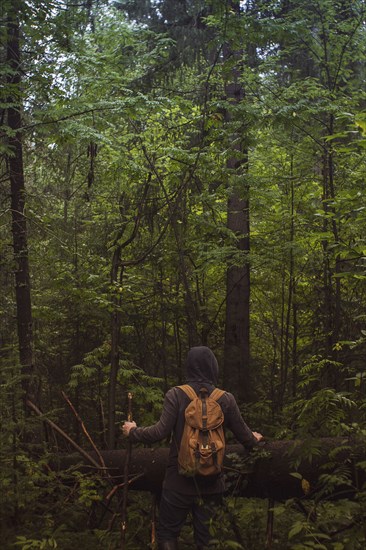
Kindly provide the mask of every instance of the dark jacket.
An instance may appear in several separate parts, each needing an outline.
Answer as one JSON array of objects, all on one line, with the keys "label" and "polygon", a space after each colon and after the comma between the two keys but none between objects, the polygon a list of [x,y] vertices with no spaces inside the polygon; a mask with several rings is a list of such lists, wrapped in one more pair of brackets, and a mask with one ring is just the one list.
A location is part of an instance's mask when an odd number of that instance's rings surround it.
[{"label": "dark jacket", "polygon": [[[177,459],[185,421],[185,410],[190,401],[187,395],[178,387],[173,387],[166,393],[161,416],[159,420],[155,425],[145,428],[141,427],[130,429],[130,440],[145,443],[153,443],[172,436],[168,464],[163,485],[164,488],[186,494],[209,494],[220,493],[225,490],[223,475],[205,477],[201,476],[190,478],[179,474]],[[218,377],[218,363],[213,353],[208,347],[200,346],[191,349],[188,354],[186,364],[186,382],[198,393],[201,388],[205,386],[210,394],[215,387]],[[256,440],[251,431],[242,418],[234,396],[227,392],[218,401],[224,413],[224,428],[230,430],[238,441],[249,449],[256,445]]]}]

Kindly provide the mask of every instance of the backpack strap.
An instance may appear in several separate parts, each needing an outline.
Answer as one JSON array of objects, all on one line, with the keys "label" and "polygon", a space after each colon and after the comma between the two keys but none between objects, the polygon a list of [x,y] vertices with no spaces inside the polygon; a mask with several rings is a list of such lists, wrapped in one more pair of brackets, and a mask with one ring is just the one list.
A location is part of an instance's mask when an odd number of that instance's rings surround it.
[{"label": "backpack strap", "polygon": [[197,395],[193,388],[187,384],[184,385],[178,386],[176,386],[180,389],[188,396],[191,401],[198,397],[197,396]]},{"label": "backpack strap", "polygon": [[225,391],[218,388],[215,388],[212,392],[209,397],[215,401],[217,401],[226,393]]},{"label": "backpack strap", "polygon": [[[185,385],[177,386],[180,389],[192,400],[193,400],[198,397],[196,393],[190,385],[186,384]],[[212,398],[214,401],[218,401],[226,392],[225,391],[218,388],[215,388],[208,397]]]}]

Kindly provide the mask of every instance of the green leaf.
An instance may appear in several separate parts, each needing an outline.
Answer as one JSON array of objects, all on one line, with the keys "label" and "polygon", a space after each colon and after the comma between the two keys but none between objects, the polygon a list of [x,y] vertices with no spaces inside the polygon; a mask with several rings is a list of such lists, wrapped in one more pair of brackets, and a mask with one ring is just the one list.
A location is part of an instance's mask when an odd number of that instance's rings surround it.
[{"label": "green leaf", "polygon": [[297,535],[298,534],[304,529],[304,525],[303,523],[299,521],[300,522],[296,522],[291,529],[288,534],[288,538],[290,539]]}]

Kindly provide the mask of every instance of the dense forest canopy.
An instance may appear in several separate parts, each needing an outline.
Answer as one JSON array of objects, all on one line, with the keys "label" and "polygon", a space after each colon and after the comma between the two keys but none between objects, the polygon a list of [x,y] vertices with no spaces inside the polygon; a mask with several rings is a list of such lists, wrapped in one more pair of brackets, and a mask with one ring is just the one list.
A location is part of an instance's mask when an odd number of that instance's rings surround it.
[{"label": "dense forest canopy", "polygon": [[[90,521],[106,480],[91,478],[74,471],[66,475],[69,484],[47,466],[51,457],[70,452],[69,444],[32,414],[27,401],[45,413],[79,445],[89,448],[77,411],[99,450],[124,447],[119,427],[126,414],[126,393],[133,391],[135,421],[145,425],[158,419],[164,390],[183,381],[185,354],[194,345],[209,345],[220,363],[220,386],[236,395],[247,423],[270,438],[307,441],[301,450],[308,461],[321,451],[321,437],[365,438],[366,278],[366,206],[364,193],[366,169],[365,4],[363,0],[85,0],[3,0],[1,7],[1,168],[0,299],[1,325],[0,380],[2,487],[1,525],[5,548],[25,548],[118,547],[117,527]],[[365,544],[365,490],[356,483],[356,499],[326,506],[320,497],[308,507],[288,501],[278,512],[292,510],[266,548],[363,549]],[[252,503],[231,510],[227,539],[234,511],[241,535],[236,547],[251,549],[264,534],[247,527],[255,517],[267,515]],[[145,509],[144,526],[149,523],[148,513],[136,496],[129,505],[133,526],[127,543],[133,548],[147,547],[149,535],[139,528],[138,510]],[[355,484],[349,465],[322,480],[331,487]],[[37,525],[41,512],[47,520]]]}]

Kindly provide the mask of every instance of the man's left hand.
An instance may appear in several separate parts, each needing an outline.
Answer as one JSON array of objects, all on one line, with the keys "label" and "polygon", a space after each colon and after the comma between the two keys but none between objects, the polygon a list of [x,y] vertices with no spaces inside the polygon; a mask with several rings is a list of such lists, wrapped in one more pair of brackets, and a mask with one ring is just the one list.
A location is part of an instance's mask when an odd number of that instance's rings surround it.
[{"label": "man's left hand", "polygon": [[262,434],[257,432],[253,432],[252,431],[253,435],[257,441],[258,442],[264,441],[263,440],[264,438]]}]

